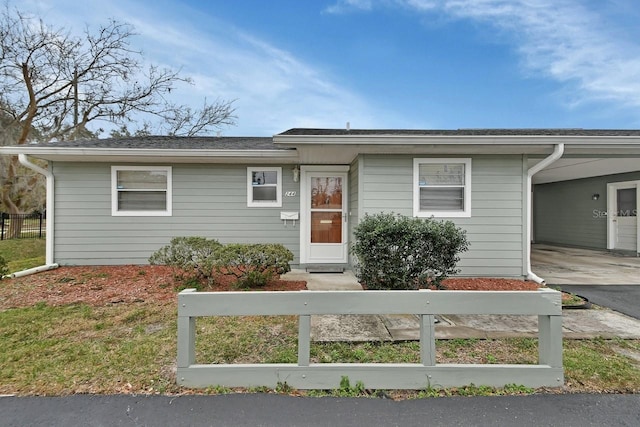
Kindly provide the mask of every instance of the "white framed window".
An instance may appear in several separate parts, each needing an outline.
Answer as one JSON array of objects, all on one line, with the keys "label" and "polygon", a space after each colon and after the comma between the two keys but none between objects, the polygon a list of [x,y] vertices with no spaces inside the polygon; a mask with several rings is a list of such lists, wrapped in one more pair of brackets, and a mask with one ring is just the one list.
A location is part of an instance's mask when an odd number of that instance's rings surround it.
[{"label": "white framed window", "polygon": [[168,166],[111,166],[112,194],[112,216],[172,216],[172,168]]},{"label": "white framed window", "polygon": [[415,217],[471,217],[471,158],[415,158],[413,168],[413,209]]},{"label": "white framed window", "polygon": [[247,167],[247,203],[248,207],[282,207],[282,167]]}]

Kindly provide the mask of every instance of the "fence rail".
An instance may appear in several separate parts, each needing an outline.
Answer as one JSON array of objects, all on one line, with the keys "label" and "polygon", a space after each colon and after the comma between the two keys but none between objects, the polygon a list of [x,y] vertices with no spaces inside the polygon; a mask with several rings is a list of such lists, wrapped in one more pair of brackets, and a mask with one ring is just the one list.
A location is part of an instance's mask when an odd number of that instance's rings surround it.
[{"label": "fence rail", "polygon": [[[177,383],[184,386],[202,388],[219,385],[230,387],[277,386],[280,382],[299,389],[337,389],[343,376],[347,376],[352,382],[361,381],[367,388],[382,389],[422,389],[428,387],[452,387],[470,385],[502,386],[513,383],[531,387],[556,387],[564,384],[562,361],[562,322],[561,293],[551,290],[500,292],[465,291],[363,291],[237,292],[196,292],[189,288],[178,295],[178,332]],[[332,314],[408,314],[420,315],[420,363],[310,364],[310,316]],[[434,318],[437,314],[483,314],[538,315],[538,364],[437,364]],[[298,364],[196,364],[195,345],[197,316],[244,316],[298,315]]]},{"label": "fence rail", "polygon": [[0,212],[0,240],[19,239],[35,239],[45,237],[46,225],[46,214],[37,212],[29,214],[10,214]]}]

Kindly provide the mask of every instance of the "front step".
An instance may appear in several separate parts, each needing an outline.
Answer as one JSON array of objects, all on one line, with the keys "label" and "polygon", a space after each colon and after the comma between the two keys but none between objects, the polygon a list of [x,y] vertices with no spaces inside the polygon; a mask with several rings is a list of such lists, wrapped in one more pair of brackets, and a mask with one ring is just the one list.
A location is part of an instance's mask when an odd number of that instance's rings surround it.
[{"label": "front step", "polygon": [[345,266],[341,264],[307,264],[305,268],[306,272],[311,273],[344,273],[345,269]]}]

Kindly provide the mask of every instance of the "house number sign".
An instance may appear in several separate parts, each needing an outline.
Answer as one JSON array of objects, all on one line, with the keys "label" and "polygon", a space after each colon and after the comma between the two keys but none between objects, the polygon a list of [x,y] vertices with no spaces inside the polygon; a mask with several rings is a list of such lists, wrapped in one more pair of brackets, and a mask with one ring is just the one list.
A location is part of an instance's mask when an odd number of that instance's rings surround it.
[{"label": "house number sign", "polygon": [[296,191],[287,191],[286,193],[285,191],[285,196],[288,197],[295,197],[296,195]]}]

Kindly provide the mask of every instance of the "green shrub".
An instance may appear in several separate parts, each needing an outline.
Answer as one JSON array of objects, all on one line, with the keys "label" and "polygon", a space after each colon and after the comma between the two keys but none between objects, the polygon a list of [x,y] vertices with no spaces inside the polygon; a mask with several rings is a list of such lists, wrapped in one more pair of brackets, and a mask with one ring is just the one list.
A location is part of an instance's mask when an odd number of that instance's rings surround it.
[{"label": "green shrub", "polygon": [[366,215],[354,230],[355,242],[351,249],[357,260],[356,274],[361,283],[369,289],[418,289],[432,284],[438,288],[442,280],[448,276],[457,272],[456,265],[459,260],[459,254],[469,249],[465,231],[457,228],[453,222],[428,219],[411,218],[393,214],[377,214],[372,216]]},{"label": "green shrub", "polygon": [[281,244],[228,244],[223,247],[219,253],[218,265],[218,271],[222,273],[234,275],[237,279],[237,286],[247,288],[263,287],[276,275],[284,274],[290,270],[289,262],[293,261],[293,254]]},{"label": "green shrub", "polygon": [[149,259],[149,263],[153,265],[166,265],[175,267],[185,272],[187,276],[185,280],[189,281],[193,278],[192,273],[199,280],[206,281],[209,285],[213,284],[215,268],[218,264],[219,253],[223,246],[216,239],[208,239],[200,237],[176,237],[171,240],[169,245],[165,246],[153,253]]},{"label": "green shrub", "polygon": [[1,256],[0,257],[0,280],[2,280],[3,276],[9,274],[8,264],[6,260]]}]

